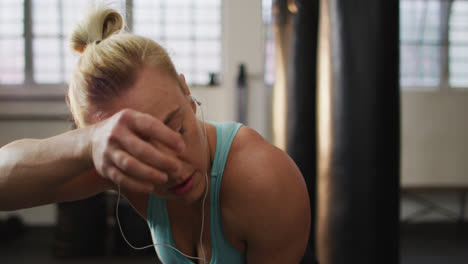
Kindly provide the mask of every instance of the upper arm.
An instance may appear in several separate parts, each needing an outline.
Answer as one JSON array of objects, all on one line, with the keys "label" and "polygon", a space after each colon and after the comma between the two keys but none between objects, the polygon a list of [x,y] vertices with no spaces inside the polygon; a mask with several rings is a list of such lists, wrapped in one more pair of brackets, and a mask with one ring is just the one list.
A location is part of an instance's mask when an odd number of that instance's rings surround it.
[{"label": "upper arm", "polygon": [[299,263],[303,256],[309,238],[310,224],[310,211],[309,198],[303,177],[296,165],[288,155],[265,141],[254,138],[245,149],[237,162],[240,166],[238,172],[242,175],[241,184],[238,189],[237,202],[239,211],[241,216],[239,228],[244,235],[247,246],[246,252],[248,263]]}]

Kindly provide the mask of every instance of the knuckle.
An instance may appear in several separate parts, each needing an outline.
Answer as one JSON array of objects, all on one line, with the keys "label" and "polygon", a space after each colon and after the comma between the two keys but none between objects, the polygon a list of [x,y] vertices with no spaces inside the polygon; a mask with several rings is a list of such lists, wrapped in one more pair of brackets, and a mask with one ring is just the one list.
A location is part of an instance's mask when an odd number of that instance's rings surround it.
[{"label": "knuckle", "polygon": [[120,173],[118,169],[112,166],[107,166],[105,170],[105,173],[109,179],[113,182],[118,185],[122,185],[123,181],[124,183],[124,178],[122,174]]},{"label": "knuckle", "polygon": [[101,163],[99,167],[98,165],[98,169],[99,171],[102,175],[103,176],[107,177],[107,178],[111,179],[111,175],[110,175],[108,166],[104,163],[102,165]]},{"label": "knuckle", "polygon": [[123,178],[121,174],[119,173],[118,172],[116,169],[111,170],[113,171],[113,180],[116,184],[121,185],[123,182]]},{"label": "knuckle", "polygon": [[111,144],[108,142],[104,142],[104,146],[102,154],[103,166],[110,167],[110,165],[109,165],[112,161],[112,156],[113,150],[112,152]]},{"label": "knuckle", "polygon": [[117,149],[116,150],[116,145],[114,140],[109,138],[103,142],[103,156],[106,161],[111,161],[113,157],[113,152],[114,154]]},{"label": "knuckle", "polygon": [[133,115],[134,111],[130,109],[126,108],[122,109],[118,114],[118,120],[122,122],[122,121],[126,121],[127,120]]},{"label": "knuckle", "polygon": [[121,130],[122,130],[121,127],[122,126],[116,125],[110,129],[106,142],[106,143],[110,145],[111,143],[118,142],[120,137],[122,133]]},{"label": "knuckle", "polygon": [[125,126],[132,117],[134,113],[134,111],[130,109],[124,109],[115,114],[115,119],[113,123],[113,130],[114,130],[123,126]]},{"label": "knuckle", "polygon": [[114,182],[116,182],[117,175],[116,172],[112,167],[108,165],[104,165],[103,170],[107,177]]},{"label": "knuckle", "polygon": [[127,171],[129,170],[131,166],[131,162],[129,158],[122,155],[120,155],[119,160],[120,165],[122,169],[122,170]]}]

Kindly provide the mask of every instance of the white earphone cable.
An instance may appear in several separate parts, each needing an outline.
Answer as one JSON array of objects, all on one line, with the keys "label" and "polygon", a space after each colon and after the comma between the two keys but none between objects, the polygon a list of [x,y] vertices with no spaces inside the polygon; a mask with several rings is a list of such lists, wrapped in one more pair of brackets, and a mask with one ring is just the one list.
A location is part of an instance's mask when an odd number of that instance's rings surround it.
[{"label": "white earphone cable", "polygon": [[[159,246],[165,246],[169,247],[178,252],[184,256],[188,258],[193,259],[203,260],[203,263],[207,263],[205,252],[202,241],[204,228],[204,223],[205,217],[204,210],[205,202],[207,197],[209,186],[208,177],[208,173],[205,173],[206,184],[204,196],[202,204],[202,218],[201,225],[200,242],[203,258],[195,257],[185,254],[172,245],[156,243],[141,247],[135,247],[129,242],[125,236],[120,223],[118,211],[121,193],[120,189],[120,185],[118,185],[118,197],[116,207],[116,217],[119,228],[123,238],[130,247],[136,250],[142,250],[150,247]],[[202,120],[204,129],[204,134],[205,138],[204,142],[205,152],[207,151],[207,138],[206,127],[204,118],[203,109],[201,109]],[[200,106],[202,104],[196,99],[193,101]],[[192,100],[194,98],[191,96]]]}]

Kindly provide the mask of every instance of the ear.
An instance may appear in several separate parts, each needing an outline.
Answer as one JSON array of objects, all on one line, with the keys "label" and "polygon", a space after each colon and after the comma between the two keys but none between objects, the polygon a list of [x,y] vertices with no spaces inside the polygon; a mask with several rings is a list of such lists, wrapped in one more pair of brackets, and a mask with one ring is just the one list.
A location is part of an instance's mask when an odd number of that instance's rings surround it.
[{"label": "ear", "polygon": [[183,74],[179,74],[179,83],[183,92],[186,96],[191,94],[190,89],[189,89],[187,84],[186,83],[185,76]]},{"label": "ear", "polygon": [[184,96],[188,97],[190,101],[193,112],[196,113],[196,103],[190,99],[189,95],[191,95],[191,92],[186,82],[185,77],[183,74],[179,74],[179,82],[181,86],[182,90],[184,94]]}]

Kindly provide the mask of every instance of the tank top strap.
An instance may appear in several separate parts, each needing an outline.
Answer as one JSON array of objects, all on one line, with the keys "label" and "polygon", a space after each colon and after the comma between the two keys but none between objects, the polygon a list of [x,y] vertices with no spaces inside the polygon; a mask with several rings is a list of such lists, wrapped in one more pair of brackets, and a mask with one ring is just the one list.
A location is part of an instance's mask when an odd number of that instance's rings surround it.
[{"label": "tank top strap", "polygon": [[216,126],[217,137],[216,150],[211,172],[211,192],[210,190],[211,200],[210,207],[211,233],[214,262],[215,263],[245,263],[245,255],[234,248],[226,238],[223,231],[220,201],[220,192],[223,175],[229,152],[233,141],[242,124],[230,122],[224,123],[220,123],[210,122]]},{"label": "tank top strap", "polygon": [[222,177],[227,159],[230,149],[232,143],[238,131],[242,125],[241,123],[227,122],[223,123],[209,122],[215,125],[216,129],[217,139],[216,146],[216,150],[213,162],[212,171],[212,177]]}]

